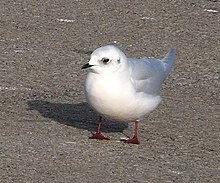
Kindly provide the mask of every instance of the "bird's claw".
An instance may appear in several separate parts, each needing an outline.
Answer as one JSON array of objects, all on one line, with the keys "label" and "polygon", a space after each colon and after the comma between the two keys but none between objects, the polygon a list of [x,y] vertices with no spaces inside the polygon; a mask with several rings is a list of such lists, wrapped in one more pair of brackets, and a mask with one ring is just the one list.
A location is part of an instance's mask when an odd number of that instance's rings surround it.
[{"label": "bird's claw", "polygon": [[132,138],[126,139],[120,139],[120,141],[123,141],[125,143],[140,144],[139,140],[138,140],[137,136],[133,136]]},{"label": "bird's claw", "polygon": [[93,136],[89,137],[89,139],[93,139],[104,140],[110,140],[110,138],[104,136],[100,133],[96,132],[97,133],[92,133],[91,131],[92,135]]}]

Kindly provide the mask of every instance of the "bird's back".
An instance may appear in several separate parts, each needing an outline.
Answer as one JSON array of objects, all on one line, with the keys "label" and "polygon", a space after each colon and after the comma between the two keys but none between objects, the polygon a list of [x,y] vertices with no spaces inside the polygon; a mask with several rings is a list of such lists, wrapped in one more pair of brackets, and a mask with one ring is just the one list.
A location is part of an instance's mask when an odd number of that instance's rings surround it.
[{"label": "bird's back", "polygon": [[162,60],[149,58],[145,58],[137,59],[129,58],[128,61],[131,76],[131,80],[133,84],[133,85],[137,92],[143,92],[152,95],[159,95],[162,84],[168,75],[172,67],[174,61],[175,55],[175,49],[171,49],[167,54]]}]

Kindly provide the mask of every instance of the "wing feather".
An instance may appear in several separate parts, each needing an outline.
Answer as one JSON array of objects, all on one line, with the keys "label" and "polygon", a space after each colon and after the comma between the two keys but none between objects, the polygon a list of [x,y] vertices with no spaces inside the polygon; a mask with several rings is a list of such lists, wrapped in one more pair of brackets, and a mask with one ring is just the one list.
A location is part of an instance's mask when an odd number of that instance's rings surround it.
[{"label": "wing feather", "polygon": [[133,85],[137,92],[143,92],[152,95],[159,95],[161,86],[163,82],[166,78],[168,74],[171,69],[175,55],[175,49],[171,49],[169,53],[161,60],[157,59],[145,58],[137,59],[129,58],[128,61],[131,76],[131,80],[133,84]]}]

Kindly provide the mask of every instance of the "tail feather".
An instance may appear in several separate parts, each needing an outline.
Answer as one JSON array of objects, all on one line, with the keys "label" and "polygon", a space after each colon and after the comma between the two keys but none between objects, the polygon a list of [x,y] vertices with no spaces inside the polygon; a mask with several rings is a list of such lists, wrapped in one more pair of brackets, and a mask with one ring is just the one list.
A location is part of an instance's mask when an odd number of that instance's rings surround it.
[{"label": "tail feather", "polygon": [[166,63],[164,64],[165,70],[165,72],[167,76],[170,71],[174,62],[176,51],[176,49],[175,48],[171,48],[170,50],[165,56],[162,60],[163,63]]}]

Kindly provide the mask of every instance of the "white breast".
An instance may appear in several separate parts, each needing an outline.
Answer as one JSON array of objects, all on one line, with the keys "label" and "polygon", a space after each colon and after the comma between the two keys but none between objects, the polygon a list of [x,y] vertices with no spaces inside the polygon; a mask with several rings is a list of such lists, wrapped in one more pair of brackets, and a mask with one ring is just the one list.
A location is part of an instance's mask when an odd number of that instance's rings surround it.
[{"label": "white breast", "polygon": [[143,117],[147,113],[151,112],[157,107],[160,102],[160,96],[152,96],[141,92],[137,93],[134,88],[127,76],[124,76],[124,78],[120,77],[120,82],[116,79],[120,76],[108,75],[101,75],[92,73],[88,73],[86,81],[86,86],[85,90],[87,99],[89,103],[97,112],[106,117],[112,119],[120,121],[135,120]]}]

